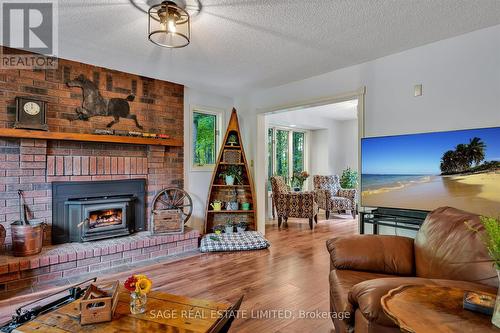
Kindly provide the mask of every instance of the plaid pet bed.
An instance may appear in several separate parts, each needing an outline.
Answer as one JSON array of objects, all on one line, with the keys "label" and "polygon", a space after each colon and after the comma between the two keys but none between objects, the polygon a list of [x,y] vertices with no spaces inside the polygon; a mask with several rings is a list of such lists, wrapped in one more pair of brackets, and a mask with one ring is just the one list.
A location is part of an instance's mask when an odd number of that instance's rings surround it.
[{"label": "plaid pet bed", "polygon": [[254,231],[248,231],[241,233],[223,233],[218,235],[211,233],[204,236],[201,241],[200,251],[203,252],[236,251],[240,251],[264,249],[270,246],[270,244],[263,236],[260,232]]}]

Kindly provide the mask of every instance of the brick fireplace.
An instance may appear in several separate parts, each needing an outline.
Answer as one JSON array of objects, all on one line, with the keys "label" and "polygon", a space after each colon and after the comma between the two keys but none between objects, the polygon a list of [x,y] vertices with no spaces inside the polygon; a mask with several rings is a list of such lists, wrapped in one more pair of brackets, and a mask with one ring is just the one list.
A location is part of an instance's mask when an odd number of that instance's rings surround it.
[{"label": "brick fireplace", "polygon": [[[183,187],[183,86],[171,83],[66,60],[60,58],[58,70],[0,70],[0,222],[7,232],[4,248],[0,255],[0,292],[14,290],[48,280],[106,269],[120,264],[153,258],[196,248],[198,233],[188,229],[182,236],[152,236],[147,233],[150,211],[150,203],[157,191],[167,187]],[[104,98],[124,98],[132,93],[135,97],[130,103],[130,111],[144,128],[143,132],[165,134],[177,140],[177,144],[136,143],[108,141],[101,138],[97,141],[57,138],[8,137],[1,134],[12,130],[15,120],[15,97],[24,96],[46,101],[49,133],[90,134],[96,129],[104,129],[113,117],[97,116],[86,121],[73,120],[76,108],[82,105],[82,89],[67,86],[66,82],[82,74],[94,82]],[[113,230],[119,237],[80,244],[74,243],[58,244],[73,241],[81,241],[81,234],[71,236],[58,225],[60,218],[54,214],[53,189],[56,184],[76,184],[114,182],[113,188],[128,181],[143,184],[142,194],[98,195],[83,194],[63,202],[66,210],[89,212],[85,241],[101,239],[103,229]],[[10,224],[19,218],[17,192],[23,189],[30,218],[43,219],[49,226],[45,228],[44,249],[39,256],[21,258],[11,257],[8,250],[11,243]],[[132,119],[122,119],[112,129],[124,131],[138,131]],[[108,209],[102,204],[108,199]]]},{"label": "brick fireplace", "polygon": [[[19,218],[17,190],[22,188],[32,218],[42,219],[48,223],[49,227],[45,229],[44,245],[55,244],[62,242],[52,237],[52,186],[54,182],[111,181],[134,179],[142,179],[145,183],[145,210],[149,212],[149,204],[156,192],[166,187],[177,186],[182,187],[183,183],[182,149],[174,147],[78,142],[29,139],[0,139],[0,172],[1,176],[0,209],[0,221],[7,231],[6,244],[7,248],[11,244],[10,224]],[[148,221],[145,212],[145,223],[139,230],[146,230]]]}]

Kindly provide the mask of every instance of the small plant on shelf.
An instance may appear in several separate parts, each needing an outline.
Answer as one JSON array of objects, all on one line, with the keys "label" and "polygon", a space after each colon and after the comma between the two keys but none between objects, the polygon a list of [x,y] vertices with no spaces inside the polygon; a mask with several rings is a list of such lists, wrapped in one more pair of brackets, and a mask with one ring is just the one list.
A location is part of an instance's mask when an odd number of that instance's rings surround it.
[{"label": "small plant on shelf", "polygon": [[225,227],[225,232],[228,233],[233,233],[234,229],[234,222],[230,219],[229,218],[226,222]]},{"label": "small plant on shelf", "polygon": [[247,229],[248,223],[244,221],[242,221],[237,224],[237,229],[238,233],[243,232]]},{"label": "small plant on shelf", "polygon": [[228,165],[220,174],[220,175],[225,181],[226,185],[234,185],[235,181],[240,184],[242,184],[242,170],[241,166],[235,165]]},{"label": "small plant on shelf", "polygon": [[225,225],[223,224],[218,224],[213,227],[213,230],[215,234],[221,234],[225,229]]},{"label": "small plant on shelf", "polygon": [[229,135],[227,142],[227,145],[232,146],[236,146],[238,145],[238,141],[237,136],[236,134],[233,134]]}]

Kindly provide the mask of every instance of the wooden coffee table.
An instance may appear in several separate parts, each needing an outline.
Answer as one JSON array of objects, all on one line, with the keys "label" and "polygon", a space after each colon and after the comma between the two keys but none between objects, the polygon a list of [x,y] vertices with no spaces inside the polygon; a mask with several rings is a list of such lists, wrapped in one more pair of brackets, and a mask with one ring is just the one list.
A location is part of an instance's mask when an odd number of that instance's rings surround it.
[{"label": "wooden coffee table", "polygon": [[463,309],[463,298],[465,290],[458,288],[452,288],[439,286],[413,285],[404,285],[390,291],[389,293],[382,297],[381,302],[384,312],[400,327],[403,332],[419,333],[436,332],[468,332],[475,333],[480,332],[484,333],[493,332],[499,333],[500,329],[491,324],[491,316],[478,313]]},{"label": "wooden coffee table", "polygon": [[228,303],[221,303],[178,296],[157,291],[153,291],[148,294],[147,310],[144,314],[132,315],[129,309],[130,293],[120,286],[118,302],[113,320],[109,322],[81,326],[80,321],[79,300],[75,301],[49,313],[39,316],[34,320],[19,327],[12,332],[18,333],[23,332],[51,333],[106,332],[136,333],[149,332],[209,332],[226,310],[232,306]]}]

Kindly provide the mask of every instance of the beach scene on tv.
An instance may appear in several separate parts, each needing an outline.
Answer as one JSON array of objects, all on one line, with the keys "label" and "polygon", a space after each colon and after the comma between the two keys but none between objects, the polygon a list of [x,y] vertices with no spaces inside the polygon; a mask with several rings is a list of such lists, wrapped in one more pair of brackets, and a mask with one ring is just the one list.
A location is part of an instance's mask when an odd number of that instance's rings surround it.
[{"label": "beach scene on tv", "polygon": [[450,206],[482,215],[500,217],[500,127],[384,137],[362,139],[361,205],[367,207],[384,207],[423,210],[429,211],[442,206]]}]

